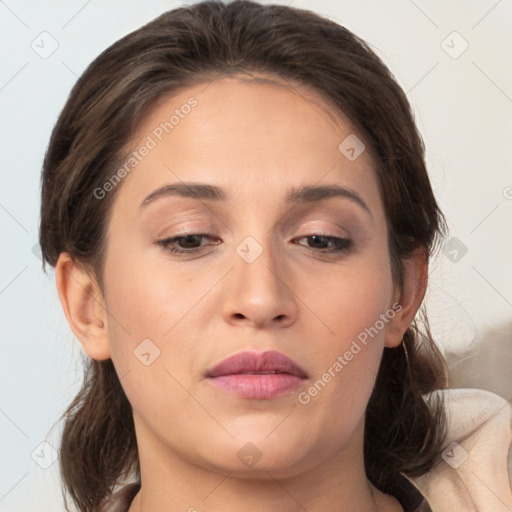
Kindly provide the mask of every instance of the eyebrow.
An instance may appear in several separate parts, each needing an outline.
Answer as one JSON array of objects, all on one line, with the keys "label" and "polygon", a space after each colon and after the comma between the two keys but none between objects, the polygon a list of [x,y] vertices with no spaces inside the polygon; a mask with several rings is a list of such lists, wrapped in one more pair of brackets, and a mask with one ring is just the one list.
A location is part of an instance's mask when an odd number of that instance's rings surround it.
[{"label": "eyebrow", "polygon": [[[202,200],[224,201],[228,201],[228,195],[225,190],[217,186],[208,184],[193,182],[182,182],[163,186],[155,190],[145,197],[140,206],[142,208],[158,199],[171,196],[185,197]],[[300,204],[316,202],[334,197],[341,197],[352,201],[363,209],[372,217],[372,214],[369,208],[362,198],[354,191],[348,188],[332,184],[334,185],[314,186],[305,186],[298,188],[290,188],[286,196],[286,203]]]}]

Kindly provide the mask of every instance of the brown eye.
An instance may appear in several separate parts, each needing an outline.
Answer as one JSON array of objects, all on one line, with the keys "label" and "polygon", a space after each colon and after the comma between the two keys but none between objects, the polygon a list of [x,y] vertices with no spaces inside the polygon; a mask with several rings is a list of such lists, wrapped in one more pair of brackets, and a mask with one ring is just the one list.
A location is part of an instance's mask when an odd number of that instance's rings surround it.
[{"label": "brown eye", "polygon": [[297,240],[308,240],[310,243],[309,248],[325,253],[329,253],[334,252],[334,253],[348,251],[352,245],[352,241],[349,239],[326,235],[314,234],[303,237]]},{"label": "brown eye", "polygon": [[174,237],[158,241],[157,245],[161,246],[164,250],[170,253],[185,254],[189,254],[196,253],[200,251],[209,244],[201,244],[201,240],[206,238],[207,239],[213,240],[212,236],[206,233],[187,233]]}]

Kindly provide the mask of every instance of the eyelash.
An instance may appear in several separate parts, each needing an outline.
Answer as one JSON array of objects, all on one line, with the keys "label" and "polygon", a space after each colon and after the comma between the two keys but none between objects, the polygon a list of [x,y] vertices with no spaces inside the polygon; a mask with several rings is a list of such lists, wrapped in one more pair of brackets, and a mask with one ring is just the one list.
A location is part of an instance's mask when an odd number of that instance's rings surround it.
[{"label": "eyelash", "polygon": [[[157,245],[163,248],[167,252],[173,254],[192,254],[201,252],[205,246],[205,245],[193,248],[185,249],[174,247],[172,246],[178,241],[190,237],[204,237],[212,239],[213,237],[206,233],[187,233],[174,237],[157,241]],[[352,247],[353,242],[349,239],[316,233],[298,238],[299,240],[316,237],[330,241],[334,241],[339,247],[332,249],[321,249],[309,248],[312,250],[324,254],[337,254],[349,252]]]}]

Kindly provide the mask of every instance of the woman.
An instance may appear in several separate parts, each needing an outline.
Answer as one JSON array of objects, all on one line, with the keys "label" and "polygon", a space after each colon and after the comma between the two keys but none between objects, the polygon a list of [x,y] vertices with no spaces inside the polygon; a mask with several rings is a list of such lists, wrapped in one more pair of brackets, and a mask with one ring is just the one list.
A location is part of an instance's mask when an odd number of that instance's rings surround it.
[{"label": "woman", "polygon": [[414,320],[425,294],[429,258],[444,224],[427,176],[423,146],[405,96],[386,67],[365,43],[342,27],[311,12],[238,0],[232,3],[204,2],[168,12],[112,45],[93,62],[75,85],[53,132],[44,163],[40,241],[45,261],[56,268],[57,287],[66,317],[89,358],[82,390],[66,412],[60,457],[63,482],[78,510],[170,511],[291,510],[423,511],[431,509],[415,480],[440,469],[449,431],[440,392],[447,384],[446,367],[424,321],[421,330]]}]

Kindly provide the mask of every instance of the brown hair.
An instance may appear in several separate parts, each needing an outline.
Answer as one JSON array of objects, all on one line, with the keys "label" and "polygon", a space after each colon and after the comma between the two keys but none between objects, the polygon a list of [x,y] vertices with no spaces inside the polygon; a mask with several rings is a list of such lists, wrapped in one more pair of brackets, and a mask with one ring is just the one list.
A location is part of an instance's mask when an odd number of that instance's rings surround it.
[{"label": "brown hair", "polygon": [[[103,185],[126,157],[128,147],[142,120],[156,102],[187,87],[219,77],[247,71],[277,75],[284,80],[311,87],[356,126],[377,158],[379,181],[389,229],[389,246],[395,282],[402,283],[403,262],[417,247],[424,248],[429,258],[445,225],[432,191],[425,166],[423,142],[418,132],[406,96],[384,64],[366,44],[347,29],[312,12],[283,6],[258,4],[252,1],[236,0],[230,3],[207,1],[169,11],[110,46],[93,61],[74,86],[53,131],[43,165],[40,243],[45,263],[55,266],[60,252],[68,252],[74,260],[92,269],[101,287],[106,244],[105,234],[112,202],[120,186],[99,201],[92,192]],[[414,477],[424,473],[438,463],[447,423],[441,403],[431,400],[428,407],[422,395],[446,386],[446,365],[432,339],[425,316],[422,332],[414,321],[398,349],[385,349],[375,386],[367,408],[364,451],[366,471],[371,482],[382,491],[399,497],[408,484],[402,475]],[[83,388],[63,415],[65,422],[59,459],[64,486],[81,512],[95,511],[121,481],[140,472],[132,411],[111,361],[86,360]]]}]

